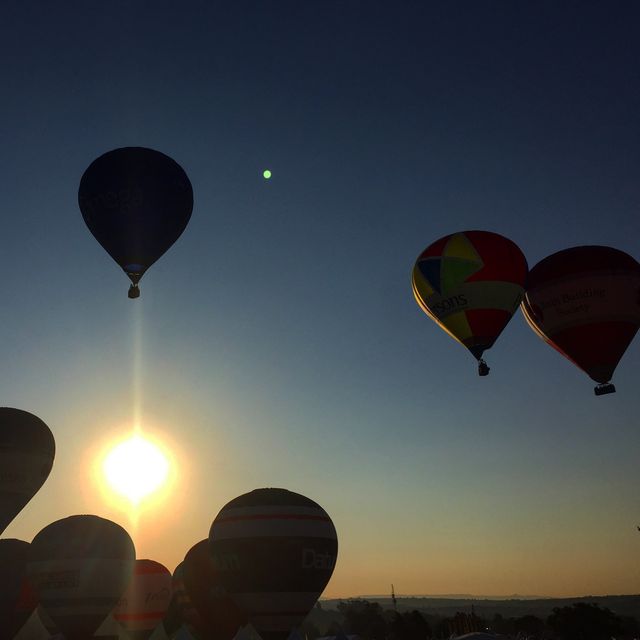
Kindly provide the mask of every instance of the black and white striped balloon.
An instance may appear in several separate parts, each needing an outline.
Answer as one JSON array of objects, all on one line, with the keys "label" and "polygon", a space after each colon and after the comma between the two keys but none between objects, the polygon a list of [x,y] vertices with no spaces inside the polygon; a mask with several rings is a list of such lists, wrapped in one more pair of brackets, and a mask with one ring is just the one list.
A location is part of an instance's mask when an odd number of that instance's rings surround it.
[{"label": "black and white striped balloon", "polygon": [[302,495],[280,488],[256,489],[236,498],[223,507],[212,524],[209,537],[210,549],[215,567],[225,588],[243,611],[264,640],[286,640],[292,630],[301,624],[325,588],[335,568],[338,544],[336,530],[327,512],[314,501]]},{"label": "black and white striped balloon", "polygon": [[67,640],[85,640],[90,637],[118,602],[130,582],[135,562],[135,548],[130,536],[122,527],[111,521],[92,515],[75,515],[52,523],[37,534],[30,546],[27,573],[42,607]]}]

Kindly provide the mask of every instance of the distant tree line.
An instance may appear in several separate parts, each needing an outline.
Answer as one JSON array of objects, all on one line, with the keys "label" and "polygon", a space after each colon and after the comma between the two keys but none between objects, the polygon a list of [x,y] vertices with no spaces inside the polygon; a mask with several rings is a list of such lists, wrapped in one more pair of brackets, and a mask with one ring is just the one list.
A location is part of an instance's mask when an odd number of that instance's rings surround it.
[{"label": "distant tree line", "polygon": [[312,640],[320,636],[357,635],[363,640],[438,640],[475,631],[483,631],[523,640],[610,640],[632,640],[640,638],[640,625],[635,618],[619,616],[607,608],[602,608],[598,604],[578,603],[569,606],[554,608],[552,614],[545,619],[532,615],[508,618],[496,613],[492,619],[484,619],[473,612],[458,612],[452,616],[431,615],[417,610],[397,611],[393,609],[383,609],[379,603],[360,599],[353,599],[338,603],[339,620],[333,619],[321,633],[316,623],[322,619],[320,615],[309,617],[302,629],[303,635]]}]

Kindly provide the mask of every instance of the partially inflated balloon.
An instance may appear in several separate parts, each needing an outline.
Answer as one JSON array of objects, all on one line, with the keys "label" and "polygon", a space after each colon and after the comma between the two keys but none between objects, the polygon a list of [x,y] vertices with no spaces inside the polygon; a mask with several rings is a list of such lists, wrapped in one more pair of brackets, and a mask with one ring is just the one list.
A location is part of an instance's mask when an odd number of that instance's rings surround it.
[{"label": "partially inflated balloon", "polygon": [[49,525],[37,534],[30,546],[27,572],[42,607],[68,640],[85,640],[95,631],[117,603],[130,582],[135,559],[135,551],[133,543],[127,532],[114,522],[92,515],[78,515],[59,520]]},{"label": "partially inflated balloon", "polygon": [[193,205],[193,194],[191,184],[184,170],[171,158],[157,151],[141,147],[125,147],[108,152],[93,161],[82,176],[78,193],[79,205],[84,219],[90,231],[102,246],[131,279],[130,297],[138,297],[138,282],[148,268],[165,253],[183,232],[191,216]]},{"label": "partially inflated balloon", "polygon": [[139,640],[146,640],[162,621],[169,605],[171,597],[172,577],[170,571],[160,563],[147,559],[138,559],[135,563],[133,576],[127,589],[112,612],[113,618],[122,625],[132,638]]},{"label": "partially inflated balloon", "polygon": [[336,562],[338,544],[335,528],[328,514],[315,501],[284,489],[268,488],[255,490],[232,500],[219,512],[212,525],[209,538],[212,557],[224,585],[264,640],[286,640],[290,632],[303,621],[323,591],[331,576]]},{"label": "partially inflated balloon", "polygon": [[466,347],[480,363],[479,371],[482,376],[488,374],[488,368],[482,359],[483,352],[492,346],[517,309],[523,296],[527,270],[526,258],[515,243],[501,235],[485,231],[466,231],[448,235],[433,243],[422,252],[415,263],[412,274],[412,286],[416,300],[425,313],[452,337]]},{"label": "partially inflated balloon", "polygon": [[43,485],[51,470],[55,454],[55,443],[51,431],[42,420],[28,412],[14,408],[0,407],[0,534],[4,531],[9,524]]},{"label": "partially inflated balloon", "polygon": [[191,601],[199,614],[200,626],[196,630],[199,636],[208,640],[232,640],[240,627],[247,623],[246,617],[223,587],[220,577],[220,572],[214,566],[209,547],[208,537],[194,546],[186,555],[183,565],[183,577],[185,589]]},{"label": "partially inflated balloon", "polygon": [[522,304],[522,311],[531,328],[544,340],[600,384],[596,389],[597,395],[615,391],[614,385],[608,384],[619,361],[640,327],[640,265],[634,258],[619,250],[603,246],[580,246],[558,252],[544,259],[532,268],[529,274],[526,296]]},{"label": "partially inflated balloon", "polygon": [[10,640],[26,622],[37,605],[37,601],[26,576],[26,567],[29,548],[29,543],[14,539],[1,539],[0,544],[0,566],[2,578],[0,582],[0,640]]}]

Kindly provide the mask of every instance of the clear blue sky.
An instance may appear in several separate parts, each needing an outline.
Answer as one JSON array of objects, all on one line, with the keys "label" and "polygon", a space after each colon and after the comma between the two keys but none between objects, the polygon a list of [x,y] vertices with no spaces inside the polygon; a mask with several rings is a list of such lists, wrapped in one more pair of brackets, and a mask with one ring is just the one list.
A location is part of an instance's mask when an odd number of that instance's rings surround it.
[{"label": "clear blue sky", "polygon": [[[640,65],[639,6],[632,2],[278,2],[5,2],[0,23],[0,58],[3,62],[0,239],[3,309],[0,347],[2,404],[33,411],[51,426],[59,450],[50,480],[4,535],[30,539],[48,522],[74,513],[92,512],[116,519],[87,477],[98,444],[121,432],[132,421],[135,389],[139,387],[144,427],[173,443],[182,483],[160,515],[148,515],[135,536],[139,557],[152,557],[174,568],[228,499],[259,486],[282,486],[314,498],[333,516],[341,542],[338,566],[325,595],[387,592],[392,581],[399,593],[587,594],[637,592],[640,503],[637,490],[639,345],[633,343],[616,371],[617,394],[596,399],[590,379],[538,340],[518,313],[487,357],[493,371],[478,379],[474,359],[422,314],[411,294],[410,270],[421,249],[446,233],[473,228],[497,231],[519,243],[531,266],[550,253],[579,244],[607,244],[639,257]],[[195,204],[191,222],[180,240],[144,277],[138,302],[126,299],[127,278],[88,233],[76,204],[79,178],[92,159],[112,148],[135,145],[156,148],[180,162],[192,180]]]}]

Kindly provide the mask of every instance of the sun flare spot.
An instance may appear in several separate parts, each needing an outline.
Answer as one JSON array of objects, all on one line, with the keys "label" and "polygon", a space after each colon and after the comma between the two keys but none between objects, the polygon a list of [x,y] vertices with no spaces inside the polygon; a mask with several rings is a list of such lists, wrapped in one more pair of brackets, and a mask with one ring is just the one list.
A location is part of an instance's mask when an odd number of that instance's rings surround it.
[{"label": "sun flare spot", "polygon": [[102,470],[107,483],[114,492],[126,498],[132,503],[136,505],[162,488],[168,480],[170,469],[170,462],[161,449],[151,441],[140,435],[136,434],[114,446],[107,454],[102,465]]}]

